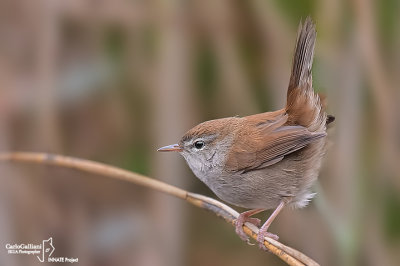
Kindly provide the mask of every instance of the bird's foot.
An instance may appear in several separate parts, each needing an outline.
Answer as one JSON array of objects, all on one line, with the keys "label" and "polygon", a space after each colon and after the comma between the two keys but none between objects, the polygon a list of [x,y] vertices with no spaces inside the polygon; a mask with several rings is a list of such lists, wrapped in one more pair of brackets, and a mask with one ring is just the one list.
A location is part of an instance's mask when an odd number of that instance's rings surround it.
[{"label": "bird's foot", "polygon": [[244,223],[248,222],[253,224],[258,227],[261,223],[261,220],[257,218],[253,218],[249,217],[248,213],[244,212],[239,215],[235,223],[236,225],[236,232],[240,238],[250,244],[249,240],[249,236],[243,231],[243,227]]},{"label": "bird's foot", "polygon": [[278,236],[269,232],[266,231],[268,230],[263,230],[263,228],[261,228],[257,236],[257,241],[259,245],[260,249],[262,249],[266,251],[270,251],[265,247],[264,242],[264,238],[267,237],[268,237],[277,241],[279,238]]}]

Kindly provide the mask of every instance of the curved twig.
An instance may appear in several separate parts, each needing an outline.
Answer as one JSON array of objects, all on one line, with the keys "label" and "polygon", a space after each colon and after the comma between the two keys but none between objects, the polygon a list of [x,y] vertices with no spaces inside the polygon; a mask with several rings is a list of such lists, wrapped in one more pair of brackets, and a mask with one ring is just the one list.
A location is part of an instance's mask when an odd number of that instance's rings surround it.
[{"label": "curved twig", "polygon": [[[0,161],[8,161],[27,162],[41,164],[46,164],[71,168],[87,172],[101,175],[130,182],[159,191],[166,193],[185,200],[190,203],[196,206],[210,211],[222,218],[229,223],[234,225],[239,213],[228,206],[214,199],[201,195],[189,192],[171,185],[162,182],[139,174],[97,162],[83,159],[52,154],[42,153],[20,152],[10,152],[8,153],[0,153]],[[279,242],[269,238],[265,237],[264,245],[273,253],[289,265],[320,265],[302,253]],[[246,223],[243,227],[245,233],[254,239],[257,239],[258,228],[252,224]]]}]

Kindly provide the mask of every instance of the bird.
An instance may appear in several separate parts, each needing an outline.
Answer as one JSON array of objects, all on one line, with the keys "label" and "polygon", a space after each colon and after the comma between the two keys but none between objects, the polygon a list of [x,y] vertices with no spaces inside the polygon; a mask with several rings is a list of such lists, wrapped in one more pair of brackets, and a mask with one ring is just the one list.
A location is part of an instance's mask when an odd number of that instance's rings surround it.
[{"label": "bird", "polygon": [[287,99],[286,106],[279,110],[242,117],[237,116],[212,120],[201,123],[186,132],[177,144],[161,147],[158,151],[168,152],[175,151],[181,154],[194,174],[203,182],[221,199],[230,204],[248,209],[240,214],[235,222],[236,232],[242,240],[249,241],[248,237],[243,230],[244,223],[249,222],[259,226],[261,221],[251,216],[269,209],[274,210],[267,220],[260,228],[257,238],[260,248],[264,248],[264,237],[269,237],[277,240],[278,236],[268,231],[271,224],[284,207],[304,208],[315,195],[312,191],[312,184],[317,180],[323,158],[326,151],[327,135],[327,125],[334,121],[334,116],[327,114],[323,102],[318,94],[313,90],[312,81],[312,67],[316,37],[315,25],[310,17],[306,17],[304,23],[300,22],[294,52],[290,79],[287,91]]}]

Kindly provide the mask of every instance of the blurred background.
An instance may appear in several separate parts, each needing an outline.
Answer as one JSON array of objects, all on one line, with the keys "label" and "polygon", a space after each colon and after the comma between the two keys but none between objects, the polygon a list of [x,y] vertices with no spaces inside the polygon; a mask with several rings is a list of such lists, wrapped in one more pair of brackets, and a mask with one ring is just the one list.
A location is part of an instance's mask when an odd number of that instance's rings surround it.
[{"label": "blurred background", "polygon": [[[99,161],[143,174],[191,191],[215,197],[190,171],[179,154],[157,154],[157,148],[177,141],[191,127],[205,120],[274,110],[284,105],[298,23],[309,14],[316,23],[318,33],[313,72],[315,90],[327,96],[329,112],[337,117],[329,133],[330,145],[316,190],[318,194],[307,208],[300,210],[285,209],[272,226],[271,231],[278,234],[282,242],[303,252],[323,265],[400,265],[400,104],[400,2],[395,0],[314,1],[264,0],[236,1],[189,0],[185,1],[83,0],[0,0],[0,151],[20,150],[57,153]],[[42,265],[34,256],[9,255],[4,247],[8,243],[38,243],[53,236],[54,256],[79,257],[79,265],[168,265],[285,265],[273,255],[249,246],[236,236],[233,228],[213,215],[179,200],[129,183],[52,166],[2,163],[0,167],[0,265]],[[258,216],[265,220],[269,213]]]}]

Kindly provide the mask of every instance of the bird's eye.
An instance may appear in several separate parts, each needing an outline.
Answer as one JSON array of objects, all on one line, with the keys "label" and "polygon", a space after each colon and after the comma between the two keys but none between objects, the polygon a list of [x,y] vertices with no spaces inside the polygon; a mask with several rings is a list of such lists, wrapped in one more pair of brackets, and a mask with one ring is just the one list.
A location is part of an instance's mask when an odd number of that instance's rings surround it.
[{"label": "bird's eye", "polygon": [[205,144],[204,141],[198,140],[200,141],[196,141],[194,144],[194,147],[199,150],[203,148]]}]

